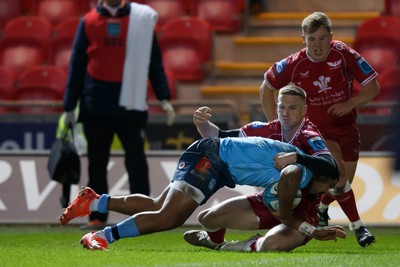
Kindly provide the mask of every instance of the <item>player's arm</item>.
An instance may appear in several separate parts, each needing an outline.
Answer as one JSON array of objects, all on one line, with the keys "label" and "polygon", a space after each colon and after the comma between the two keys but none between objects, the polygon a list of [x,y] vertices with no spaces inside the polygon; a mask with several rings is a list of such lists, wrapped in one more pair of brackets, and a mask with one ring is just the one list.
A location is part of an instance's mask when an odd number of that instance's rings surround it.
[{"label": "player's arm", "polygon": [[339,171],[336,163],[331,154],[321,154],[317,156],[308,155],[294,152],[287,153],[283,152],[277,154],[274,158],[275,164],[274,162],[274,167],[281,170],[290,164],[297,163],[301,164],[308,168],[315,174],[319,176],[323,176],[335,178],[339,178]]},{"label": "player's arm", "polygon": [[196,126],[198,131],[203,138],[208,137],[218,137],[219,131],[219,127],[209,121],[209,120],[212,116],[210,107],[204,106],[199,108],[194,112],[193,119],[193,121]]},{"label": "player's arm", "polygon": [[335,240],[339,237],[342,238],[346,238],[345,230],[340,226],[331,226],[318,229],[314,226],[302,220],[293,214],[293,201],[296,195],[300,181],[301,173],[301,169],[297,166],[293,165],[289,165],[282,170],[278,186],[278,191],[279,209],[277,212],[273,212],[273,215],[278,218],[281,222],[289,227],[296,229],[303,233],[303,234],[322,241],[331,240]]},{"label": "player's arm", "polygon": [[298,228],[301,223],[300,219],[295,218],[293,214],[293,202],[296,196],[299,187],[301,176],[301,170],[298,166],[294,165],[289,165],[281,170],[280,177],[277,190],[278,193],[279,209],[278,208],[279,219],[285,224],[296,229]]},{"label": "player's arm", "polygon": [[375,77],[374,79],[370,81],[370,82],[363,86],[359,93],[345,102],[335,104],[330,107],[329,106],[328,112],[337,116],[341,116],[345,115],[349,113],[354,109],[364,105],[371,101],[374,98],[378,95],[380,89],[379,84],[376,79]]},{"label": "player's arm", "polygon": [[268,121],[271,121],[277,119],[276,108],[276,104],[275,97],[273,91],[273,89],[268,86],[264,80],[260,87],[260,95],[262,107]]},{"label": "player's arm", "polygon": [[208,137],[218,137],[222,138],[229,137],[237,137],[241,136],[240,131],[240,129],[226,130],[222,130],[216,125],[209,121],[209,120],[212,116],[210,112],[211,110],[209,107],[205,106],[199,108],[194,112],[193,121],[196,126],[198,131],[203,138]]}]

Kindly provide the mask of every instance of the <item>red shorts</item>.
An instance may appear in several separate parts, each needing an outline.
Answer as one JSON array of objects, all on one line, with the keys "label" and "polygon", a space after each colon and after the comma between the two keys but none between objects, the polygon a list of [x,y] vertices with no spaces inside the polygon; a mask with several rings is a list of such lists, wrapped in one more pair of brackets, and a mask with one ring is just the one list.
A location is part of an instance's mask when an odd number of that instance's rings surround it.
[{"label": "red shorts", "polygon": [[[333,131],[328,129],[319,129],[321,133],[325,140],[329,140],[338,143],[341,149],[342,153],[343,160],[346,162],[350,162],[357,161],[359,158],[360,141],[359,130],[356,125],[352,125],[349,127],[344,128],[346,129],[341,129],[341,131]],[[341,132],[338,135],[337,132]]]},{"label": "red shorts", "polygon": [[[282,223],[273,216],[271,212],[263,202],[262,197],[263,191],[250,195],[248,195],[247,198],[251,206],[254,213],[259,219],[259,229],[270,229]],[[302,198],[299,204],[293,211],[296,216],[309,223],[314,226],[318,226],[318,218],[317,209],[320,202],[320,198],[318,197],[311,200],[308,199],[308,194],[304,188],[302,191]],[[311,238],[307,237],[304,242],[304,244],[311,240]]]}]

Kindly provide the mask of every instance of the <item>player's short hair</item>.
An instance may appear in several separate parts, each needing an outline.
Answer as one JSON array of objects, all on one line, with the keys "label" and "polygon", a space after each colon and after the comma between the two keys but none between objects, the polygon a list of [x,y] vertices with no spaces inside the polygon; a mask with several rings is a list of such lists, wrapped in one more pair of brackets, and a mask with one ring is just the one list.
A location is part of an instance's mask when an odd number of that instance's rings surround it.
[{"label": "player's short hair", "polygon": [[310,34],[315,33],[322,25],[330,34],[332,25],[331,21],[327,15],[325,13],[321,12],[315,12],[305,17],[301,25],[303,34]]},{"label": "player's short hair", "polygon": [[288,95],[299,96],[304,101],[306,101],[307,95],[305,91],[300,87],[294,84],[288,84],[280,89],[279,92],[280,95]]}]

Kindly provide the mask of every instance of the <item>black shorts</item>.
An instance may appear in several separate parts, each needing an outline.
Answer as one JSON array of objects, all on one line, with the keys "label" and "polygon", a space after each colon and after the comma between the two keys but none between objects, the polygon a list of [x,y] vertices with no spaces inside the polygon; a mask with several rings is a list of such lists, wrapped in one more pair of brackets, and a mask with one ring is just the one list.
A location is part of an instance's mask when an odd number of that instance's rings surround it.
[{"label": "black shorts", "polygon": [[219,158],[219,147],[220,143],[219,138],[206,138],[197,141],[190,146],[183,154],[180,158],[172,180],[171,187],[181,191],[185,192],[191,196],[201,205],[205,203],[216,191],[225,186],[233,188],[235,185],[229,172],[227,165]]}]

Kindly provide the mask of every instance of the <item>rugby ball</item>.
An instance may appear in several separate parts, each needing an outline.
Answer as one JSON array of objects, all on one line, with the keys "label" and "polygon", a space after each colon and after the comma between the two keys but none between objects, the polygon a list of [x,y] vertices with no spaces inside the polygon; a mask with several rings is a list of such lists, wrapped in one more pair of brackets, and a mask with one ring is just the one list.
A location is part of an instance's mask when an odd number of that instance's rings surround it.
[{"label": "rugby ball", "polygon": [[[274,182],[269,184],[265,187],[265,188],[262,196],[264,204],[269,208],[274,211],[277,211],[279,208],[278,191],[278,182]],[[299,188],[293,202],[293,209],[297,207],[300,202],[302,197],[302,193],[300,189]]]}]

